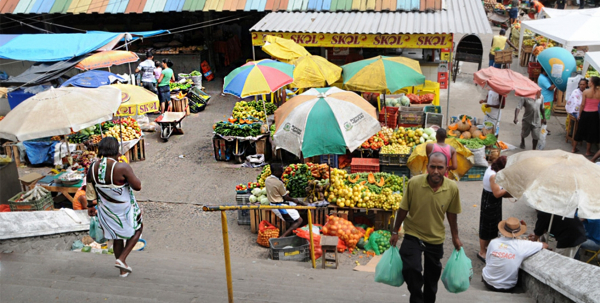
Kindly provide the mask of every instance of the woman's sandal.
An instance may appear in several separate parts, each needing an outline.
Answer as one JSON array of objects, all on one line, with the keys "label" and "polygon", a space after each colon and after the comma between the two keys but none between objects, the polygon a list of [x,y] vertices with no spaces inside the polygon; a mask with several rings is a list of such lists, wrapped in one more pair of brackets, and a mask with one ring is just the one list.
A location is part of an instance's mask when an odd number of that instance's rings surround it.
[{"label": "woman's sandal", "polygon": [[[124,266],[126,265],[121,261],[122,260],[116,259],[115,267],[123,270],[127,272],[127,274],[132,272],[132,268],[128,266]],[[122,274],[121,276],[123,276]]]},{"label": "woman's sandal", "polygon": [[120,274],[119,277],[124,278],[126,277],[131,273],[127,272],[124,274]]},{"label": "woman's sandal", "polygon": [[480,259],[484,264],[486,263],[486,259],[479,254],[479,252],[476,253],[478,259]]}]

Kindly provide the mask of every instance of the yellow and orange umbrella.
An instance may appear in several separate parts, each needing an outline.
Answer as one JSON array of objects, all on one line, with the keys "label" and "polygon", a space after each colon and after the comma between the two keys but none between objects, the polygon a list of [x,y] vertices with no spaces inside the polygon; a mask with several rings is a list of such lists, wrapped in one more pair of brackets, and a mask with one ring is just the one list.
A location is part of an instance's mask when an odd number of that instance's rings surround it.
[{"label": "yellow and orange umbrella", "polygon": [[104,51],[96,53],[86,58],[77,64],[75,67],[81,70],[90,70],[102,68],[107,68],[112,66],[117,65],[139,61],[139,57],[135,53],[128,51],[110,50],[112,51]]}]

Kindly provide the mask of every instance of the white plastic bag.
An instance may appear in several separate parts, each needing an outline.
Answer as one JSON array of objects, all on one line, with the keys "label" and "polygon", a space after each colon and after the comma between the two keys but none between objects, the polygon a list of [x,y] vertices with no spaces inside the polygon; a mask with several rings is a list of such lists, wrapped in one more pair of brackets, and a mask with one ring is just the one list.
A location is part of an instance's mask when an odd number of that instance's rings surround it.
[{"label": "white plastic bag", "polygon": [[539,140],[537,146],[537,150],[542,150],[544,149],[546,144],[547,130],[547,125],[542,125],[540,132]]},{"label": "white plastic bag", "polygon": [[486,159],[485,150],[485,146],[477,149],[468,149],[472,152],[473,156],[473,165],[476,166],[486,167],[489,166],[487,161]]}]

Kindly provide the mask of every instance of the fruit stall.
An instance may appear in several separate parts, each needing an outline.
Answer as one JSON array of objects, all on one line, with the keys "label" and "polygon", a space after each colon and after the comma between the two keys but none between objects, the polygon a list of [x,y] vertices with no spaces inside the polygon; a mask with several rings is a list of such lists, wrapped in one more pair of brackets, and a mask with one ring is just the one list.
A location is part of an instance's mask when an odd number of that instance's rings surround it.
[{"label": "fruit stall", "polygon": [[267,117],[273,114],[278,107],[273,103],[259,100],[255,101],[240,101],[236,103],[229,119],[217,122],[213,126],[214,135],[213,140],[214,156],[217,161],[229,161],[233,160],[237,163],[245,162],[246,156],[257,154],[265,155],[270,150],[267,146],[270,130],[275,125],[271,123],[271,127],[267,126]]}]

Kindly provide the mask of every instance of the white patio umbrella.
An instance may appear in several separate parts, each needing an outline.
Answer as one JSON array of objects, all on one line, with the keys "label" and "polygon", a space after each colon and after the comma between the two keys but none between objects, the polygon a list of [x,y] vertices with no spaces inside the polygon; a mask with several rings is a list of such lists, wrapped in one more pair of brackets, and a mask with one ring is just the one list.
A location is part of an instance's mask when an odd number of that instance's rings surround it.
[{"label": "white patio umbrella", "polygon": [[0,137],[13,141],[22,141],[54,136],[66,135],[105,121],[111,120],[121,104],[121,91],[115,87],[107,86],[94,88],[63,87],[42,92],[24,101],[10,112],[6,116],[0,123]]},{"label": "white patio umbrella", "polygon": [[505,189],[514,197],[538,210],[555,215],[572,218],[577,210],[578,217],[588,219],[600,219],[600,187],[596,184],[600,178],[600,167],[583,156],[559,150],[550,151],[528,151],[515,154],[508,158],[506,167],[497,174],[496,182]]}]

